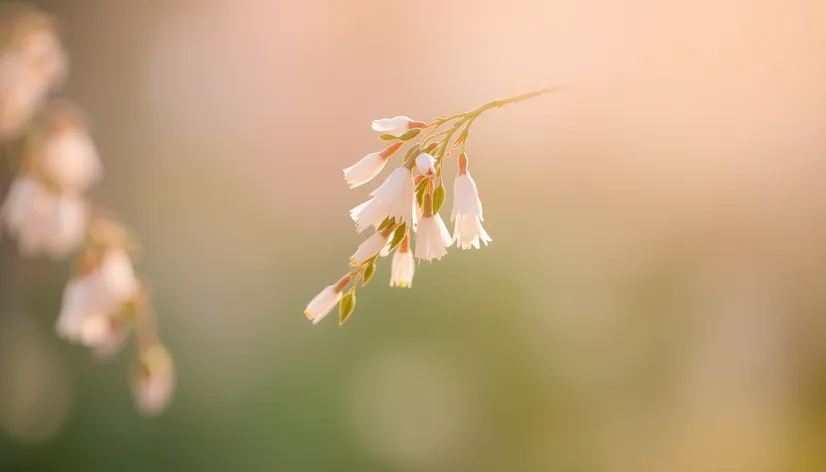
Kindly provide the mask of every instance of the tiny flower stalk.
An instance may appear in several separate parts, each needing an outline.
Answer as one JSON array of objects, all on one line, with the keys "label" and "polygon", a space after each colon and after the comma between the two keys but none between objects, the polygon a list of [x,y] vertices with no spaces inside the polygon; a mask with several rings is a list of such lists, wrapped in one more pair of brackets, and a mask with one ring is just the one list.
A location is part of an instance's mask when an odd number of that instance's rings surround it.
[{"label": "tiny flower stalk", "polygon": [[[527,100],[561,90],[567,85],[560,85],[486,103],[471,111],[433,119],[429,122],[416,121],[406,116],[379,119],[372,122],[371,128],[380,134],[378,139],[390,143],[382,152],[369,154],[354,165],[344,170],[345,179],[350,188],[356,188],[378,177],[396,153],[409,143],[409,147],[400,163],[370,195],[370,199],[352,208],[349,213],[359,233],[373,227],[377,231],[362,243],[350,258],[351,271],[336,284],[327,287],[308,304],[304,314],[314,323],[318,323],[338,304],[340,325],[349,319],[356,306],[356,287],[365,287],[374,276],[379,258],[395,250],[391,261],[389,286],[412,288],[416,260],[441,260],[454,242],[461,249],[477,248],[492,241],[482,224],[484,217],[476,183],[468,171],[467,149],[473,123],[486,111]],[[444,164],[457,150],[460,154],[457,160],[458,172],[453,183],[450,221],[455,224],[452,236],[439,213],[445,203],[448,190],[445,184]]]}]

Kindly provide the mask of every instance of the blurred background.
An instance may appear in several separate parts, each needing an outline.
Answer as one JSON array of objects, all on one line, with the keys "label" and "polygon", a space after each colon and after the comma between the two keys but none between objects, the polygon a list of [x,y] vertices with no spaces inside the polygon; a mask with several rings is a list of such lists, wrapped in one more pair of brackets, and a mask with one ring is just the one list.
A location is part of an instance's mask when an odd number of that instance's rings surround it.
[{"label": "blurred background", "polygon": [[[451,1],[95,0],[34,2],[59,19],[72,66],[64,93],[89,111],[107,175],[93,196],[120,214],[142,240],[140,270],[151,282],[163,334],[177,363],[178,387],[171,408],[160,418],[144,418],[134,410],[127,380],[135,346],[105,365],[55,337],[53,326],[71,264],[21,259],[7,237],[0,246],[0,471],[320,471],[818,472],[826,470],[826,5],[821,0],[531,0]],[[478,251],[453,251],[440,263],[418,265],[413,291],[388,288],[389,260],[381,260],[373,284],[361,290],[355,315],[340,329],[333,317],[314,327],[301,314],[308,300],[346,271],[347,258],[360,241],[347,210],[366,199],[372,185],[348,192],[340,170],[382,146],[369,126],[372,119],[404,114],[422,120],[472,109],[483,102],[571,80],[577,85],[563,92],[489,112],[475,124],[468,148],[493,244]],[[2,165],[0,188],[4,194],[12,177]]]}]

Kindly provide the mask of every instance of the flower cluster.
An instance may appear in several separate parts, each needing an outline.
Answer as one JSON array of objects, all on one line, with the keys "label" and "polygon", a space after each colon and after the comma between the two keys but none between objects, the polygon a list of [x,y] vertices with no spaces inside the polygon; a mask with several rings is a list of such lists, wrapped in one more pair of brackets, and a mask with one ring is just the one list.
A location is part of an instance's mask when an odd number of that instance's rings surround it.
[{"label": "flower cluster", "polygon": [[87,191],[102,178],[103,171],[98,151],[91,137],[87,118],[75,104],[50,97],[60,87],[67,74],[68,60],[51,18],[38,10],[19,4],[3,5],[0,16],[0,142],[10,151],[6,157],[18,170],[0,210],[0,222],[7,233],[16,240],[21,255],[30,257],[45,256],[56,260],[79,254],[74,274],[65,287],[61,309],[55,328],[61,339],[87,347],[98,357],[114,356],[132,331],[136,334],[138,349],[137,367],[133,379],[133,393],[139,410],[150,414],[161,412],[171,398],[174,382],[173,362],[158,334],[146,287],[135,273],[134,262],[137,245],[131,234],[105,210],[93,206],[87,198]]},{"label": "flower cluster", "polygon": [[[453,244],[462,249],[477,248],[492,241],[482,224],[484,217],[476,183],[468,169],[467,143],[472,124],[485,111],[559,90],[559,86],[487,103],[472,111],[424,122],[401,116],[373,121],[372,127],[388,145],[383,150],[369,154],[344,171],[344,179],[351,189],[369,183],[381,173],[393,156],[407,144],[411,144],[401,162],[377,188],[370,193],[370,199],[349,211],[359,234],[372,227],[376,231],[362,243],[350,259],[351,271],[317,295],[306,307],[305,316],[316,324],[339,305],[339,324],[343,324],[353,312],[356,300],[355,292],[359,284],[364,287],[375,274],[377,259],[394,251],[391,264],[390,286],[412,287],[416,261],[439,260],[447,254],[447,248]],[[447,195],[444,176],[445,163],[458,149],[457,174],[454,180],[450,221],[453,225],[452,235],[440,214]]]}]

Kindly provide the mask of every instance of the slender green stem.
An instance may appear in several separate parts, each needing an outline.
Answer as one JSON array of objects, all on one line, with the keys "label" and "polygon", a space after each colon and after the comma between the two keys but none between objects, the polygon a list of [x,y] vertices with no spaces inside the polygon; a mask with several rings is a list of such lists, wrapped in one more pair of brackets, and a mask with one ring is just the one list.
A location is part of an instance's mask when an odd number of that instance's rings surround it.
[{"label": "slender green stem", "polygon": [[[432,138],[443,136],[435,156],[434,156],[438,164],[457,147],[456,145],[448,152],[448,146],[450,141],[456,132],[465,124],[462,143],[464,149],[468,132],[470,127],[479,116],[486,111],[493,108],[499,108],[507,105],[524,101],[557,91],[570,85],[568,84],[563,84],[537,90],[507,98],[490,101],[471,111],[452,115],[446,118],[439,119],[436,123],[434,128],[423,138],[422,145],[426,144],[426,141]],[[450,129],[434,135],[433,133],[440,125],[453,120],[457,120]]]},{"label": "slender green stem", "polygon": [[516,103],[531,99],[543,95],[555,92],[570,86],[572,84],[562,84],[534,91],[503,99],[495,100],[487,103],[479,108],[480,112],[491,108],[504,106],[509,104]]}]

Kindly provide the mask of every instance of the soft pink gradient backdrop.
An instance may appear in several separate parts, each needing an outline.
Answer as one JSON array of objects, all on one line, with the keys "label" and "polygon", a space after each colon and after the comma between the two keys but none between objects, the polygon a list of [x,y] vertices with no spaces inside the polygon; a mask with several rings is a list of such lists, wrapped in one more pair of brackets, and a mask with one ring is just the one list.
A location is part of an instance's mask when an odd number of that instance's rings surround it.
[{"label": "soft pink gradient backdrop", "polygon": [[[153,283],[183,376],[175,407],[210,425],[229,421],[244,407],[260,409],[262,422],[287,381],[300,391],[296,408],[320,423],[334,417],[344,432],[300,452],[311,455],[339,442],[391,470],[547,470],[578,465],[597,471],[819,471],[826,467],[823,375],[826,355],[826,3],[814,0],[584,1],[333,1],[279,2],[264,0],[42,2],[62,19],[73,68],[67,93],[90,111],[108,175],[97,195],[130,221],[145,245],[143,268]],[[348,192],[340,170],[381,145],[369,128],[371,119],[402,114],[421,119],[464,111],[485,101],[563,82],[575,83],[569,90],[485,114],[474,127],[468,148],[494,244],[478,253],[452,252],[443,263],[420,266],[413,292],[389,291],[386,260],[345,328],[308,325],[301,314],[306,301],[345,270],[347,258],[359,242],[346,211],[365,199],[370,187]],[[273,427],[226,432],[249,446],[228,447],[229,463],[257,468],[287,464],[308,471],[285,450],[268,454],[267,433],[325,430],[325,425],[284,423],[273,413]]]}]

